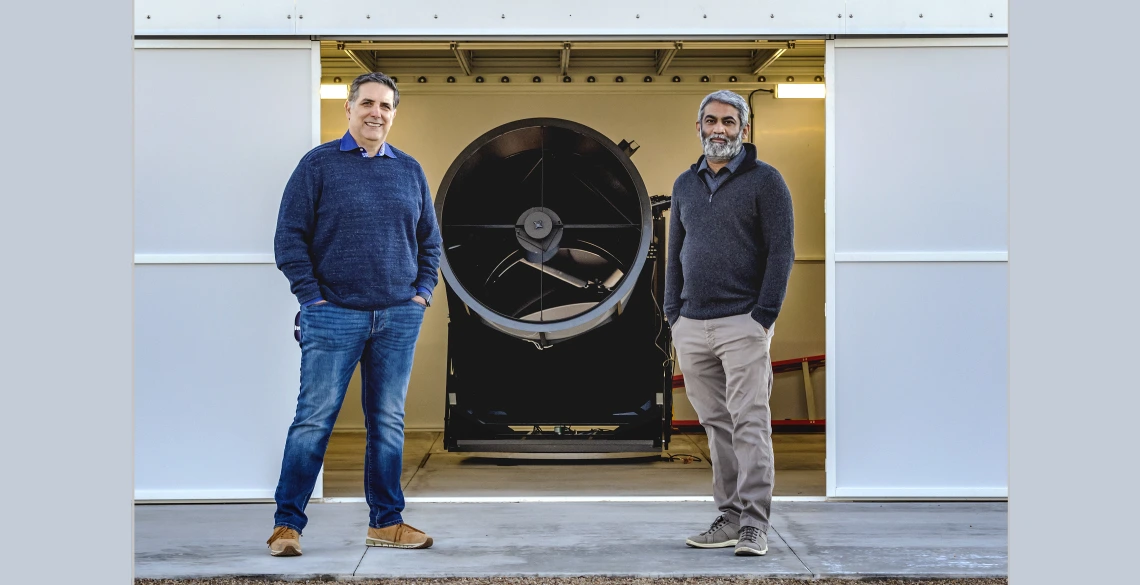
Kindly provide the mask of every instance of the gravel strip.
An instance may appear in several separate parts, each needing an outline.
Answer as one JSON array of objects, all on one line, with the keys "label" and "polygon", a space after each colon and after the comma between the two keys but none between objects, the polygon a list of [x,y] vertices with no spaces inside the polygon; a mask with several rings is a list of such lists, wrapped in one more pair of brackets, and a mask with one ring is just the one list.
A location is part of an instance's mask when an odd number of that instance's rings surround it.
[{"label": "gravel strip", "polygon": [[[560,578],[500,577],[496,578],[389,579],[356,579],[346,580],[356,585],[605,585],[829,585],[852,585],[856,583],[863,585],[1008,585],[1008,578],[946,579],[819,579],[761,578],[729,577],[673,578],[566,577]],[[328,581],[292,581],[243,579],[210,579],[164,580],[136,579],[135,585],[300,585],[324,583]]]}]

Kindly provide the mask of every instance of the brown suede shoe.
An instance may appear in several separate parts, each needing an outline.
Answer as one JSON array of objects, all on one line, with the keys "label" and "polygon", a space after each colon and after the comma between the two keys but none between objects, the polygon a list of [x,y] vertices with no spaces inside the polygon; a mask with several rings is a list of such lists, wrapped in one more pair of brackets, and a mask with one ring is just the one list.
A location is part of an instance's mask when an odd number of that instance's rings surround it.
[{"label": "brown suede shoe", "polygon": [[423,532],[407,524],[401,523],[383,528],[375,528],[369,527],[366,540],[367,546],[413,549],[428,548],[433,544],[433,540]]},{"label": "brown suede shoe", "polygon": [[299,556],[302,554],[299,542],[300,535],[296,530],[283,526],[277,526],[267,543],[273,556]]}]

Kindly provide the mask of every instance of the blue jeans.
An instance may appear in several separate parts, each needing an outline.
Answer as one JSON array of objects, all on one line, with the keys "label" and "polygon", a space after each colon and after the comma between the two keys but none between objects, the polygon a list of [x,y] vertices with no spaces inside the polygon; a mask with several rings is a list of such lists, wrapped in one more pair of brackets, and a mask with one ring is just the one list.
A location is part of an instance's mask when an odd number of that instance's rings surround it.
[{"label": "blue jeans", "polygon": [[404,437],[404,405],[412,367],[414,350],[426,308],[410,300],[378,311],[359,311],[324,303],[301,308],[301,347],[300,390],[295,418],[289,429],[276,494],[275,526],[286,526],[301,532],[307,524],[305,511],[321,467],[332,430],[357,362],[361,365],[362,402],[366,427],[365,492],[370,509],[369,526],[380,528],[401,523],[404,498],[400,483]]}]

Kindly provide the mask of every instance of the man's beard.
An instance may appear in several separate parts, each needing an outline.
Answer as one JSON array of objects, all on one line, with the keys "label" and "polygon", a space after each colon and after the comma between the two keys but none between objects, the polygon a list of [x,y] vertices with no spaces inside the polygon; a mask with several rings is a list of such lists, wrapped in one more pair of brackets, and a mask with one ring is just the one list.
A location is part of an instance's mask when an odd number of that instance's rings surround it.
[{"label": "man's beard", "polygon": [[[704,136],[703,131],[701,136],[705,156],[709,161],[718,163],[731,161],[742,149],[743,141],[743,132],[738,132],[734,137],[723,133]],[[712,138],[717,138],[724,139],[726,142],[722,144],[712,142]]]}]

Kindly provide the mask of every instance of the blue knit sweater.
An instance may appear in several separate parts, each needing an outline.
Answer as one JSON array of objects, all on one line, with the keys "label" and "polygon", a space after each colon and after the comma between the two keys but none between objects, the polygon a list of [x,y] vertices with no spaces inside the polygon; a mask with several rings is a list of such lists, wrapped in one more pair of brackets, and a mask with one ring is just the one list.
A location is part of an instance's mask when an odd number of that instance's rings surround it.
[{"label": "blue knit sweater", "polygon": [[791,196],[784,179],[775,168],[756,159],[755,146],[745,143],[746,155],[742,163],[714,192],[698,174],[701,159],[677,178],[672,191],[664,309],[669,323],[676,323],[679,316],[701,321],[748,313],[765,328],[770,328],[780,313],[794,260],[794,226]]},{"label": "blue knit sweater", "polygon": [[388,145],[394,156],[365,157],[356,149],[342,149],[345,138],[319,145],[304,156],[289,179],[282,198],[274,242],[276,264],[289,280],[293,294],[301,305],[320,298],[342,307],[360,310],[376,310],[412,299],[420,289],[430,293],[437,283],[441,241],[427,180],[421,166],[410,156]]}]

